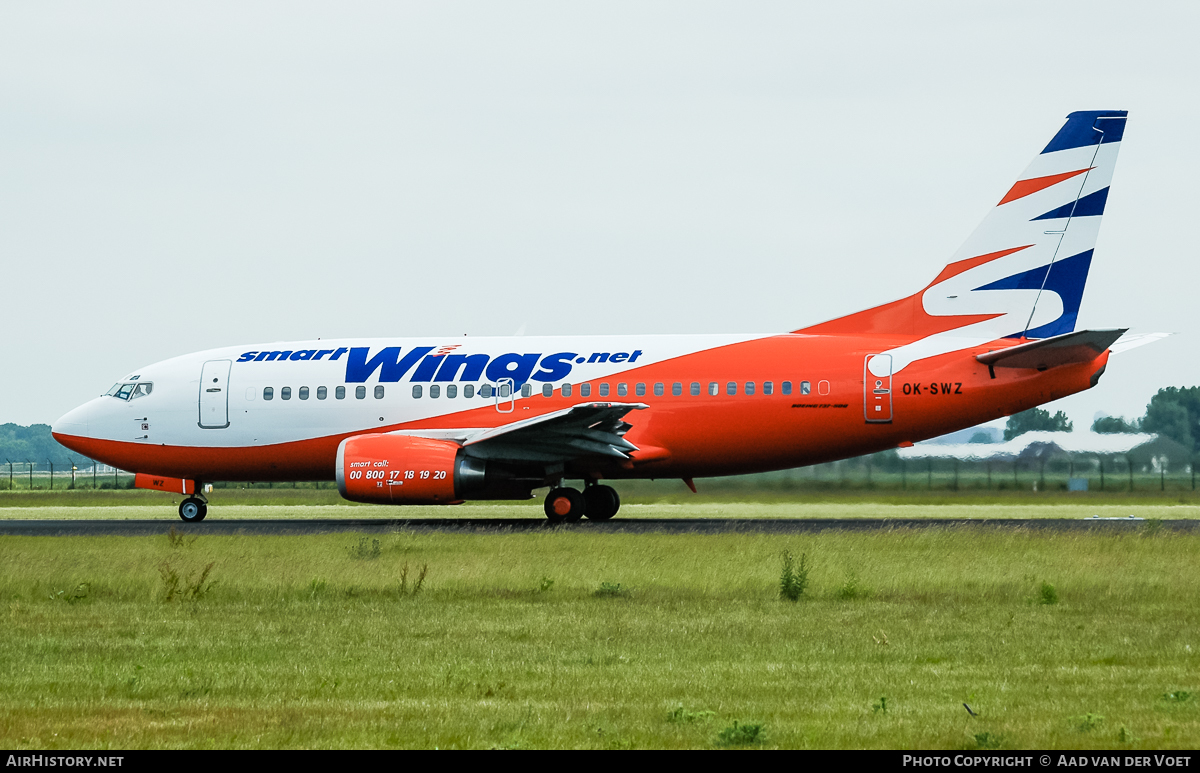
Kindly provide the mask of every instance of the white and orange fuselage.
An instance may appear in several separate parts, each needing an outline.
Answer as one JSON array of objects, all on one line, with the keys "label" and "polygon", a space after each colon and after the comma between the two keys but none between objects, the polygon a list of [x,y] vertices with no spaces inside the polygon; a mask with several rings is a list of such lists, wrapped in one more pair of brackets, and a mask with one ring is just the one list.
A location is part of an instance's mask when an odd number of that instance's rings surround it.
[{"label": "white and orange fuselage", "polygon": [[[495,428],[589,402],[645,404],[632,418],[625,439],[638,448],[625,460],[580,462],[578,474],[609,478],[718,476],[802,466],[900,446],[1001,417],[1086,389],[1108,359],[1105,351],[1091,361],[1047,370],[1001,368],[992,373],[975,355],[1020,342],[1000,341],[922,360],[889,377],[878,391],[865,363],[901,342],[894,338],[795,334],[752,336],[642,336],[582,338],[474,338],[457,345],[434,339],[316,341],[214,350],[168,360],[130,374],[123,383],[152,385],[150,393],[128,401],[102,395],[56,422],[55,437],[79,452],[126,470],[203,481],[333,480],[338,444],[351,435],[405,431],[455,431]],[[347,373],[351,350],[368,355],[429,351],[401,378],[379,366],[370,373]],[[488,364],[501,359],[536,365],[524,380],[485,379]],[[437,374],[449,353],[486,365],[475,371]],[[286,360],[238,361],[258,352],[284,352]],[[201,415],[205,395],[217,410]],[[298,354],[309,357],[327,349],[321,360],[290,358]],[[552,378],[565,365],[571,365],[565,378]],[[601,361],[624,354],[620,363]],[[494,376],[516,368],[495,368]]]},{"label": "white and orange fuselage", "polygon": [[[94,459],[140,473],[139,485],[198,493],[204,481],[337,480],[344,496],[361,501],[450,503],[472,498],[528,497],[533,488],[557,485],[546,502],[549,517],[612,517],[620,500],[601,479],[717,476],[795,467],[894,448],[1021,411],[1095,386],[1121,330],[1078,331],[1075,326],[1126,120],[1124,111],[1075,112],[932,282],[915,295],[791,333],[754,335],[319,340],[222,348],[167,360],[129,374],[104,395],[65,415],[52,429],[61,443]],[[561,486],[565,478],[585,481],[583,494]],[[203,519],[202,500],[187,512]]]}]

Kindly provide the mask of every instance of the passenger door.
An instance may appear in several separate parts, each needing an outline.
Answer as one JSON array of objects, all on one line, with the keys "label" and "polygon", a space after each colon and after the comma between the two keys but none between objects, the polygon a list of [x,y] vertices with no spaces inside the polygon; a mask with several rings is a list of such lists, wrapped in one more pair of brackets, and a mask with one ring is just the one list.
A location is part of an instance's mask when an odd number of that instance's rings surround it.
[{"label": "passenger door", "polygon": [[205,361],[202,370],[199,391],[199,427],[209,429],[226,428],[230,425],[228,414],[229,375],[232,361],[226,360]]},{"label": "passenger door", "polygon": [[[893,419],[892,392],[892,357],[888,354],[866,355],[864,362],[864,408],[866,423],[890,423]],[[875,361],[875,371],[879,373],[886,372],[885,376],[872,373],[871,363]]]}]

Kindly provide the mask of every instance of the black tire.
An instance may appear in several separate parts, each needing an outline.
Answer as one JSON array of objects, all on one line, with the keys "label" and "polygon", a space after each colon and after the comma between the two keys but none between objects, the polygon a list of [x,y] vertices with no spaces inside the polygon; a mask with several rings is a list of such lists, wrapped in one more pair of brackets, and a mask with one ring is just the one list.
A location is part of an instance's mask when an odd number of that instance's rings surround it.
[{"label": "black tire", "polygon": [[579,521],[585,513],[585,503],[583,495],[577,490],[569,487],[554,488],[547,495],[544,506],[545,514],[550,521],[556,523]]},{"label": "black tire", "polygon": [[600,521],[609,520],[618,512],[620,505],[619,495],[614,488],[604,485],[596,485],[586,488],[583,492],[586,516],[589,520]]},{"label": "black tire", "polygon": [[207,513],[207,506],[205,502],[195,497],[188,497],[181,502],[179,506],[179,516],[184,522],[193,523],[203,521]]}]

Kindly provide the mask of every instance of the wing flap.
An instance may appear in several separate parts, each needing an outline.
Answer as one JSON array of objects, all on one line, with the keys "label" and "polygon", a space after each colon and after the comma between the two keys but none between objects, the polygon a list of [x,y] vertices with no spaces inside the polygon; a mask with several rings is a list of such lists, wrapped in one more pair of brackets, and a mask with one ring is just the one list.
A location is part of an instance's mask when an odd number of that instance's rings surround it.
[{"label": "wing flap", "polygon": [[483,431],[465,440],[463,445],[471,455],[483,458],[537,461],[566,461],[589,456],[607,457],[625,461],[639,448],[623,438],[624,434],[633,426],[623,420],[630,411],[646,409],[647,405],[639,403],[585,403],[561,410]]}]

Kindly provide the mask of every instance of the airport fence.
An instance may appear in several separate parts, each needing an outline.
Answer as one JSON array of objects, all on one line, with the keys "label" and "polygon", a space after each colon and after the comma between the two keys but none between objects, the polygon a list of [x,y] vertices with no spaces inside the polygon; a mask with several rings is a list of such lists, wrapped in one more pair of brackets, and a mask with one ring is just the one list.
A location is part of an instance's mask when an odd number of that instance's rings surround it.
[{"label": "airport fence", "polygon": [[[892,451],[842,461],[768,473],[704,479],[704,491],[760,491],[784,494],[841,490],[1041,492],[1069,491],[1140,492],[1183,492],[1196,490],[1196,464],[1141,463],[1124,457],[1077,459],[970,461],[940,458],[904,460]],[[0,464],[0,491],[15,490],[132,489],[135,474],[89,460],[47,461],[3,460]],[[215,482],[214,488],[295,489],[335,489],[334,481],[278,482]]]}]

